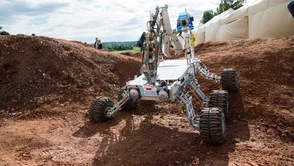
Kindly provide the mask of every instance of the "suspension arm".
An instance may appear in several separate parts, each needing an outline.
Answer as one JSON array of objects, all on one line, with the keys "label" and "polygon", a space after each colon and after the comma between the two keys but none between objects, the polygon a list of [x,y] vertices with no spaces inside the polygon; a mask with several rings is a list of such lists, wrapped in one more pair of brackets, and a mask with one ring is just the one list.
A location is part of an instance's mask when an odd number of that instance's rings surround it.
[{"label": "suspension arm", "polygon": [[123,104],[124,104],[130,99],[129,94],[129,92],[127,91],[125,91],[123,96],[121,100],[118,102],[112,107],[107,108],[106,111],[106,116],[109,117],[110,117],[120,109],[118,108],[121,108]]},{"label": "suspension arm", "polygon": [[206,66],[198,59],[196,59],[196,69],[200,74],[200,75],[206,79],[213,80],[217,81],[215,82],[217,83],[221,83],[221,77],[216,75],[216,74],[210,72]]}]

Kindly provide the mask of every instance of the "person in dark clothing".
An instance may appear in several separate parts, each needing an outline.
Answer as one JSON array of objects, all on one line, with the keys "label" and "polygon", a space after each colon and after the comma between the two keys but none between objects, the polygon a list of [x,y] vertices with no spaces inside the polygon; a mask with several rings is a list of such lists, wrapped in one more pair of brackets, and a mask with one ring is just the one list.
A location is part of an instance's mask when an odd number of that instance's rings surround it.
[{"label": "person in dark clothing", "polygon": [[288,3],[287,7],[293,18],[294,20],[294,0],[292,0],[292,1]]},{"label": "person in dark clothing", "polygon": [[95,42],[93,46],[95,46],[93,47],[98,49],[98,38],[96,36],[95,41]]},{"label": "person in dark clothing", "polygon": [[142,54],[144,51],[144,43],[146,39],[146,34],[144,31],[141,36],[139,41],[140,53]]},{"label": "person in dark clothing", "polygon": [[102,40],[98,40],[98,49],[102,49],[103,47],[101,41]]}]

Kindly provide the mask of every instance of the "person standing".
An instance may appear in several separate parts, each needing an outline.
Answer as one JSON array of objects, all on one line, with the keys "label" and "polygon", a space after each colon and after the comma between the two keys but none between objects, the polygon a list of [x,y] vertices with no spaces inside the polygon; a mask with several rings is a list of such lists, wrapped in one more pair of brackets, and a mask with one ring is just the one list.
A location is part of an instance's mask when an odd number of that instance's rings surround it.
[{"label": "person standing", "polygon": [[292,0],[292,1],[288,3],[287,7],[293,18],[294,20],[294,0]]},{"label": "person standing", "polygon": [[98,49],[101,49],[101,51],[103,47],[102,44],[101,40],[98,40]]},{"label": "person standing", "polygon": [[93,47],[98,49],[98,38],[96,36],[95,41],[95,42],[93,46],[95,46]]},{"label": "person standing", "polygon": [[146,34],[144,31],[141,36],[139,41],[140,53],[142,54],[144,51],[144,43],[146,39]]}]

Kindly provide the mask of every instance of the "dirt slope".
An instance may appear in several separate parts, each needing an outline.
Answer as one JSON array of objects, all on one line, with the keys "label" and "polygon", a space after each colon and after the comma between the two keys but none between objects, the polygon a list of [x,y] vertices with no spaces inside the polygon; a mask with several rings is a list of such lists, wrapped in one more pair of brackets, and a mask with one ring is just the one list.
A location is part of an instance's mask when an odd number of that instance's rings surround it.
[{"label": "dirt slope", "polygon": [[[139,72],[141,59],[137,57],[119,55],[97,50],[78,42],[71,42],[64,40],[33,36],[0,36],[0,165],[294,165],[294,44],[294,37],[279,39],[254,39],[230,42],[210,42],[198,45],[195,49],[197,55],[211,71],[219,75],[223,68],[235,68],[239,76],[240,92],[230,94],[230,111],[231,115],[227,127],[227,140],[223,145],[213,146],[202,143],[198,132],[193,130],[188,124],[185,110],[177,103],[157,103],[155,109],[145,102],[140,103],[139,108],[132,112],[121,111],[117,113],[112,121],[100,124],[89,123],[87,117],[87,110],[93,98],[100,95],[106,95],[116,101],[116,94],[121,86]],[[221,88],[212,82],[199,77],[202,89],[207,95],[211,90]],[[195,107],[198,112],[200,104],[195,100]]]},{"label": "dirt slope", "polygon": [[26,37],[14,36],[12,37],[1,37],[1,55],[1,75],[0,79],[1,87],[1,95],[0,100],[5,102],[0,103],[0,109],[9,111],[18,110],[25,110],[33,108],[48,101],[56,100],[60,103],[70,100],[77,102],[83,102],[89,97],[106,92],[111,96],[118,90],[116,86],[120,86],[133,77],[128,76],[138,73],[140,66],[136,60],[131,59],[105,52],[98,51],[90,47],[80,43],[70,42],[63,40],[56,40],[44,37]]}]

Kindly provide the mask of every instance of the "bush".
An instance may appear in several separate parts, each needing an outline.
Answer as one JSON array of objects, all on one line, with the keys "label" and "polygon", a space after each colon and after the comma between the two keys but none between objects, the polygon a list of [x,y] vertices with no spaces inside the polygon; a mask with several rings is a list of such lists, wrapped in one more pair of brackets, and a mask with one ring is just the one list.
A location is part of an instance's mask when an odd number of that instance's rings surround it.
[{"label": "bush", "polygon": [[[0,31],[0,35],[10,35],[8,32],[4,31]],[[2,25],[1,27],[0,25],[0,30],[3,29]]]},{"label": "bush", "polygon": [[8,32],[4,31],[0,31],[0,35],[10,35]]}]

